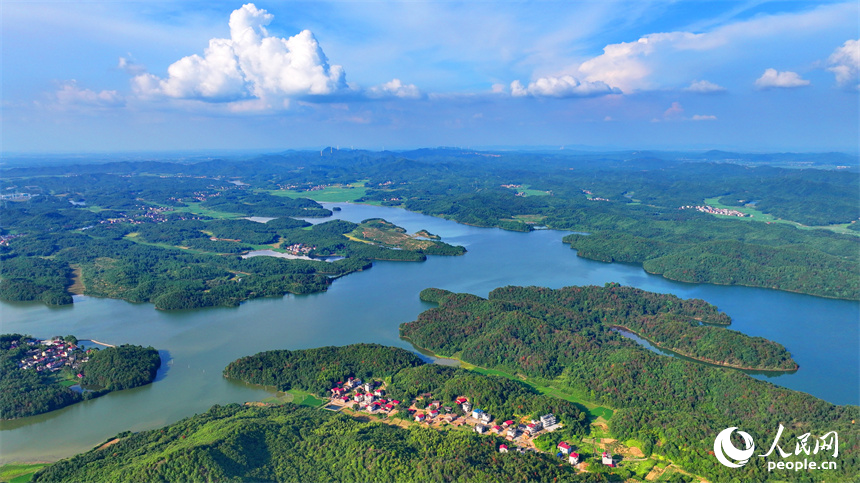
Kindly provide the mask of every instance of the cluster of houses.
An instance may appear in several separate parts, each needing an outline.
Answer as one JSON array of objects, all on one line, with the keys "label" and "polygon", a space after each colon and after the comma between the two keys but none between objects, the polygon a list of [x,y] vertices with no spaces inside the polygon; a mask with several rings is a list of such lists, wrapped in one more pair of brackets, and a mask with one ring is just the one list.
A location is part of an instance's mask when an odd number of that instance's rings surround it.
[{"label": "cluster of houses", "polygon": [[593,196],[593,192],[589,190],[581,189],[581,192],[588,196],[588,200],[593,201],[612,201],[609,199],[601,197]]},{"label": "cluster of houses", "polygon": [[729,209],[717,208],[707,205],[699,206],[687,205],[679,208],[679,210],[692,209],[702,212],[712,214],[728,216],[743,217],[751,216],[751,215],[735,210]]},{"label": "cluster of houses", "polygon": [[[471,402],[465,397],[459,397],[453,402],[462,409],[465,414],[463,421],[459,421],[459,416],[451,413],[452,407],[442,406],[440,401],[433,401],[429,406],[429,412],[414,413],[414,421],[419,422],[430,422],[435,421],[446,422],[457,425],[468,424],[473,426],[474,431],[480,434],[493,434],[505,437],[512,441],[524,435],[534,438],[542,431],[552,431],[560,427],[554,415],[550,413],[542,416],[538,419],[525,424],[518,424],[515,420],[495,421],[491,414],[479,408],[474,408]],[[440,416],[439,409],[443,409],[447,414]]]},{"label": "cluster of houses", "polygon": [[[494,419],[491,414],[479,408],[475,408],[468,398],[460,396],[454,400],[454,405],[459,406],[465,414],[462,419],[454,412],[452,406],[444,406],[441,401],[431,401],[423,411],[410,408],[407,412],[415,422],[424,423],[445,422],[457,425],[469,424],[473,425],[474,431],[480,434],[495,434],[506,438],[511,441],[516,451],[534,451],[516,445],[516,439],[525,436],[533,438],[545,431],[553,431],[561,426],[556,417],[551,412],[527,423],[518,423],[514,420],[498,421],[493,424]],[[366,382],[350,376],[345,382],[339,382],[330,390],[332,395],[331,402],[341,406],[352,404],[359,410],[373,414],[389,414],[395,411],[402,401],[385,398],[386,392],[381,382],[373,381]],[[559,457],[567,457],[570,464],[577,465],[583,461],[584,457],[578,453],[566,442],[562,441],[557,446]],[[611,454],[603,451],[602,464],[615,468],[615,463]],[[501,444],[498,451],[506,454],[509,450],[508,444]]]},{"label": "cluster of houses", "polygon": [[500,187],[511,189],[517,189],[522,187],[522,185],[518,184],[504,184]]},{"label": "cluster of houses", "polygon": [[[558,451],[557,456],[568,458],[568,462],[572,465],[577,465],[584,460],[583,456],[573,450],[573,448],[566,442],[563,441],[558,443],[557,448]],[[614,468],[616,465],[612,456],[608,451],[604,451],[601,456],[601,460],[602,464]]]},{"label": "cluster of houses", "polygon": [[372,414],[379,413],[389,413],[395,410],[396,406],[400,404],[400,400],[392,400],[385,398],[385,391],[380,382],[370,381],[364,382],[357,378],[350,377],[344,382],[338,382],[335,387],[331,389],[332,397],[332,402],[338,403],[345,406],[351,402],[358,405],[358,409]]},{"label": "cluster of houses", "polygon": [[[213,197],[220,196],[220,192],[196,191],[192,193],[192,200],[199,202],[204,202]],[[176,197],[169,197],[168,199],[172,201],[181,202],[185,202],[184,198]],[[209,187],[215,189],[217,188],[211,186]]]},{"label": "cluster of houses", "polygon": [[23,234],[10,234],[8,235],[0,235],[0,246],[6,245],[13,239],[23,236]]},{"label": "cluster of houses", "polygon": [[316,191],[323,190],[327,188],[332,185],[316,185],[307,189],[306,191]]},{"label": "cluster of houses", "polygon": [[[26,342],[28,346],[33,347],[25,353],[26,357],[20,360],[18,367],[21,369],[32,369],[38,372],[47,371],[57,371],[67,365],[73,368],[77,368],[88,360],[86,354],[79,350],[75,344],[58,339],[40,341],[35,339],[31,339]],[[13,341],[11,347],[12,350],[18,347],[17,341]]]},{"label": "cluster of houses", "polygon": [[[278,188],[282,190],[293,190],[305,192],[308,191],[318,191],[323,190],[334,185],[326,185],[324,184],[309,186],[309,184],[285,184],[283,185],[279,184]],[[298,169],[303,169],[302,167]]]},{"label": "cluster of houses", "polygon": [[157,223],[163,223],[167,221],[167,218],[162,213],[169,211],[173,211],[173,207],[156,207],[146,206],[142,208],[146,211],[140,217],[145,218],[151,221]]},{"label": "cluster of houses", "polygon": [[311,246],[300,243],[296,243],[283,248],[294,255],[307,255],[317,247]]},{"label": "cluster of houses", "polygon": [[[566,456],[570,464],[575,466],[584,461],[584,457],[577,452],[573,451],[573,448],[566,442],[563,441],[558,443],[557,448],[558,451],[557,456],[562,458]],[[604,451],[601,456],[601,461],[603,465],[614,468],[616,465],[613,456],[608,451]],[[508,453],[510,449],[507,444],[501,444],[499,447],[499,453]],[[522,448],[517,448],[517,451],[522,452]]]},{"label": "cluster of houses", "polygon": [[25,192],[15,192],[17,193],[5,194],[0,195],[0,201],[26,201],[30,200],[33,196],[38,196],[38,194],[33,194]]},{"label": "cluster of houses", "polygon": [[[143,205],[139,205],[135,207],[145,212],[137,216],[131,217],[124,213],[121,213],[120,216],[99,221],[100,224],[110,224],[127,223],[136,225],[140,225],[146,223],[165,223],[169,219],[163,214],[166,212],[171,212],[175,209],[171,207],[155,207]],[[200,220],[204,217],[188,214],[173,218],[175,220]],[[93,226],[88,226],[80,229],[85,231]]]}]

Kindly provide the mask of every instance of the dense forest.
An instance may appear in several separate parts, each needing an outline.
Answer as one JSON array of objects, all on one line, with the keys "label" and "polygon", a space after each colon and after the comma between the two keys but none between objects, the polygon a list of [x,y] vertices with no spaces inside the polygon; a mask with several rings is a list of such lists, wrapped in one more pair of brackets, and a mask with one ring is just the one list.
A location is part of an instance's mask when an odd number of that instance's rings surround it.
[{"label": "dense forest", "polygon": [[[528,232],[538,226],[589,233],[566,238],[578,255],[598,260],[641,264],[648,271],[679,281],[764,287],[828,297],[860,300],[860,279],[843,276],[860,268],[860,243],[854,222],[860,217],[860,178],[856,169],[810,169],[832,158],[849,167],[854,165],[837,155],[750,155],[735,153],[566,153],[512,152],[489,153],[448,149],[426,149],[399,153],[358,151],[292,152],[235,160],[212,160],[195,163],[137,162],[6,168],[0,187],[33,195],[28,201],[4,201],[0,235],[21,236],[0,247],[0,258],[39,257],[50,262],[19,261],[0,275],[0,297],[4,300],[41,300],[50,304],[70,303],[71,268],[83,267],[85,292],[151,303],[164,294],[161,309],[235,304],[250,297],[324,290],[328,277],[350,272],[397,250],[367,244],[363,251],[347,243],[354,259],[340,267],[317,268],[283,263],[282,277],[244,290],[223,282],[244,269],[226,266],[182,284],[163,275],[158,281],[168,292],[156,293],[136,279],[141,270],[124,262],[119,272],[133,274],[106,291],[99,280],[87,285],[87,279],[102,273],[72,256],[54,256],[67,244],[88,244],[80,236],[97,241],[88,252],[106,251],[104,262],[114,263],[109,252],[123,252],[130,242],[148,247],[147,259],[176,258],[165,249],[181,247],[186,254],[232,256],[253,249],[310,239],[300,228],[306,223],[286,217],[326,216],[331,212],[315,202],[294,195],[312,196],[312,188],[358,184],[357,201],[393,206],[476,225]],[[765,214],[810,226],[837,225],[837,229],[806,229],[753,217],[717,216],[682,207],[703,205],[712,198],[729,207]],[[346,252],[342,242],[331,240],[318,246],[317,256]],[[457,254],[457,247],[439,245],[417,254]],[[52,250],[38,238],[47,235],[67,239]],[[244,216],[278,217],[265,225],[235,218]],[[22,246],[30,243],[43,248],[36,254]],[[146,273],[171,272],[162,265]],[[766,166],[769,162],[806,169]],[[32,266],[35,277],[20,277]],[[242,279],[253,284],[256,275]]]},{"label": "dense forest", "polygon": [[303,481],[332,481],[347,482],[392,481],[402,482],[447,481],[497,482],[502,481],[570,481],[593,482],[608,481],[606,474],[576,475],[571,466],[535,453],[515,453],[501,454],[496,450],[501,440],[461,431],[442,431],[414,426],[407,429],[382,423],[362,422],[344,415],[291,405],[275,407],[248,407],[230,405],[213,407],[209,411],[183,420],[164,428],[132,434],[119,434],[117,442],[56,463],[41,470],[33,477],[35,482],[126,481]]},{"label": "dense forest", "polygon": [[[421,300],[442,304],[442,308],[423,312],[416,322],[403,326],[401,334],[423,347],[421,341],[435,338],[446,340],[439,353],[449,355],[463,351],[472,354],[486,354],[490,349],[484,345],[485,337],[498,337],[497,345],[509,345],[509,358],[519,358],[543,365],[542,377],[554,378],[566,364],[564,357],[570,350],[558,355],[547,355],[541,344],[555,343],[562,332],[575,353],[578,347],[587,348],[598,334],[613,339],[610,327],[620,327],[634,332],[662,347],[710,363],[760,370],[794,370],[797,365],[782,345],[760,337],[753,337],[721,327],[730,324],[730,318],[715,307],[699,299],[684,300],[673,295],[648,292],[635,288],[609,284],[605,287],[587,286],[554,290],[537,287],[505,287],[494,290],[486,301],[468,294],[455,294],[437,289],[427,289],[421,292]],[[457,334],[446,335],[448,318],[459,315],[454,309],[461,305],[469,307],[474,326],[481,328],[482,338],[473,338],[470,330]],[[589,340],[581,340],[576,333],[587,336]]]},{"label": "dense forest", "polygon": [[[716,480],[764,481],[769,475],[762,458],[755,458],[741,469],[728,469],[707,453],[712,449],[714,436],[724,428],[741,426],[757,441],[771,441],[781,423],[786,428],[781,441],[786,447],[807,431],[816,437],[835,430],[843,443],[838,454],[839,473],[828,474],[829,481],[851,481],[860,470],[860,457],[856,443],[860,434],[853,422],[860,417],[860,407],[836,406],[814,397],[751,378],[741,372],[654,354],[607,328],[621,319],[618,308],[628,305],[645,314],[673,309],[678,299],[655,294],[636,294],[634,290],[610,285],[604,289],[573,287],[558,290],[512,287],[494,290],[487,299],[433,289],[422,294],[425,300],[438,302],[441,306],[423,312],[416,321],[401,325],[402,334],[420,346],[482,366],[526,375],[617,408],[610,422],[610,430],[620,440],[636,438],[653,452],[666,456],[689,471]],[[754,353],[762,346],[741,344],[723,349],[741,358]],[[688,307],[677,312],[678,316],[696,318],[696,311]],[[833,456],[820,454],[799,457],[821,462]],[[727,331],[719,327],[711,327],[716,331]],[[591,291],[593,296],[581,297]]]},{"label": "dense forest", "polygon": [[348,377],[356,377],[363,380],[373,378],[381,379],[389,377],[403,369],[424,364],[421,359],[409,351],[372,344],[356,344],[342,347],[326,347],[296,351],[282,350],[264,352],[239,359],[229,364],[224,371],[225,376],[260,385],[274,386],[283,391],[295,388],[322,395],[330,395],[329,391],[338,381],[343,382]]},{"label": "dense forest", "polygon": [[85,388],[91,388],[108,391],[127,389],[147,384],[153,381],[161,364],[161,359],[157,351],[151,347],[145,347],[124,344],[116,347],[109,347],[95,351],[91,354],[87,363],[82,366],[81,373],[83,377],[80,384]]},{"label": "dense forest", "polygon": [[[55,371],[21,367],[21,360],[34,357],[27,352],[40,356],[47,348],[31,337],[18,334],[2,334],[0,338],[0,419],[10,419],[35,415],[55,410],[83,400],[104,395],[111,391],[132,388],[150,383],[154,380],[162,359],[154,348],[128,345],[98,349],[68,351],[69,356],[63,356],[64,360],[75,361],[75,368],[65,365]],[[80,392],[68,389],[71,384],[79,384],[83,388]],[[66,336],[66,340],[77,341],[73,336]]]}]

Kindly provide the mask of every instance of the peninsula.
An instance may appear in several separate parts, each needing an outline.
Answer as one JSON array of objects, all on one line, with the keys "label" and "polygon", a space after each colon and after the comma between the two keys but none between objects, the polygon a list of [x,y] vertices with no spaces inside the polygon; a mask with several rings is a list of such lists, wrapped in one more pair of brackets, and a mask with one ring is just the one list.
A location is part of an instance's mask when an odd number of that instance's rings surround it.
[{"label": "peninsula", "polygon": [[103,395],[116,390],[127,389],[151,383],[155,377],[162,360],[157,351],[151,347],[123,345],[101,349],[95,348],[85,349],[79,346],[77,338],[71,336],[42,340],[19,334],[2,334],[0,340],[0,419],[12,419],[34,415],[56,410],[74,403]]}]

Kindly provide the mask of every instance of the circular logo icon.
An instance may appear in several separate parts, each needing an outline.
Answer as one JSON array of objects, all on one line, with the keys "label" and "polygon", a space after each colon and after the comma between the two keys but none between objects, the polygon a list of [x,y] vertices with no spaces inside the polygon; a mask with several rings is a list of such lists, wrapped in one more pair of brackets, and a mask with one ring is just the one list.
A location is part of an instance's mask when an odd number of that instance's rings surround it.
[{"label": "circular logo icon", "polygon": [[[725,466],[733,468],[740,468],[748,462],[755,450],[755,446],[751,436],[747,433],[739,430],[737,432],[743,439],[746,446],[745,450],[740,450],[734,446],[731,440],[731,433],[738,427],[730,427],[720,432],[717,436],[714,442],[714,453],[719,462]],[[734,459],[737,463],[730,461]]]}]

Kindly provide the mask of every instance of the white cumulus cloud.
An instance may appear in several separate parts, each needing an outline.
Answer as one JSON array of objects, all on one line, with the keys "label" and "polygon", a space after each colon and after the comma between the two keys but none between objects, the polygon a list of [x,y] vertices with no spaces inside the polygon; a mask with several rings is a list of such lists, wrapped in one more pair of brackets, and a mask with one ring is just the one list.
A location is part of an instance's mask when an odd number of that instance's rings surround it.
[{"label": "white cumulus cloud", "polygon": [[518,80],[511,82],[511,95],[515,97],[525,97],[523,96],[564,98],[575,97],[587,97],[621,93],[619,89],[610,86],[603,82],[595,82],[581,81],[569,75],[558,77],[549,76],[540,78],[525,86]]},{"label": "white cumulus cloud", "polygon": [[710,82],[706,80],[699,81],[694,81],[683,91],[706,94],[725,92],[726,88]]},{"label": "white cumulus cloud", "polygon": [[717,120],[717,117],[713,115],[697,115],[699,114],[692,116],[691,120],[694,121],[712,121]]},{"label": "white cumulus cloud", "polygon": [[137,94],[147,97],[160,96],[182,99],[194,99],[208,101],[233,101],[250,98],[279,100],[286,97],[328,95],[348,89],[343,68],[338,65],[331,65],[311,32],[305,30],[288,39],[270,36],[265,28],[274,16],[250,3],[232,12],[229,22],[230,39],[212,38],[202,56],[195,54],[181,59],[169,66],[166,79],[147,73],[137,75],[131,80]]},{"label": "white cumulus cloud", "polygon": [[755,86],[761,89],[778,88],[795,88],[809,85],[811,81],[800,78],[802,77],[795,72],[789,71],[780,72],[772,68],[768,68],[755,82]]},{"label": "white cumulus cloud", "polygon": [[650,89],[654,87],[648,78],[658,69],[659,63],[651,57],[663,56],[665,50],[681,50],[702,49],[706,47],[706,42],[704,34],[695,34],[687,32],[672,32],[668,33],[658,33],[647,35],[633,42],[625,42],[607,45],[603,50],[603,54],[586,61],[581,64],[578,69],[585,77],[585,81],[598,82],[604,82],[612,86],[616,86],[626,93],[638,90]]},{"label": "white cumulus cloud", "polygon": [[367,92],[368,97],[375,98],[394,97],[404,99],[417,99],[422,97],[420,90],[413,84],[403,84],[400,80],[395,78],[390,82],[369,88]]},{"label": "white cumulus cloud", "polygon": [[98,92],[88,89],[80,89],[74,79],[63,83],[55,93],[56,101],[63,106],[85,106],[106,108],[111,107],[119,107],[125,104],[124,98],[115,90],[103,90]]},{"label": "white cumulus cloud", "polygon": [[827,69],[835,74],[837,84],[842,87],[856,90],[860,90],[860,40],[847,40],[844,44],[835,50],[828,60],[831,66]]}]

